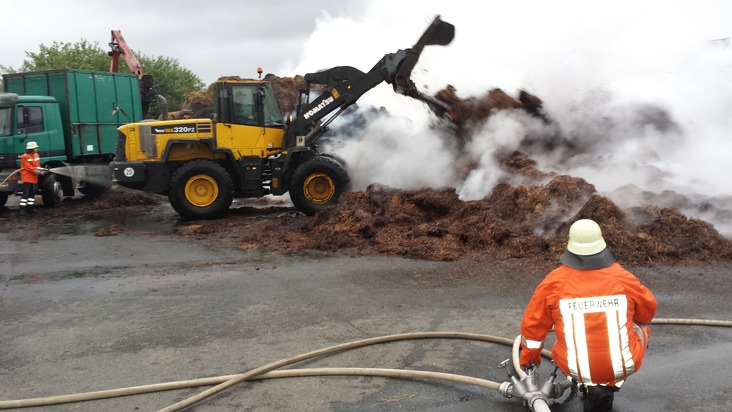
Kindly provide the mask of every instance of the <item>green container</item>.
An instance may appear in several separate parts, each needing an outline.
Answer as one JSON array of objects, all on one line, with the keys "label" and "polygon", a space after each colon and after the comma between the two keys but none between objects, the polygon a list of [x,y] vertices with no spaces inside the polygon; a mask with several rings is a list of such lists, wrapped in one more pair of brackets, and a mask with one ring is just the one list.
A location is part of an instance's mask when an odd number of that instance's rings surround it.
[{"label": "green container", "polygon": [[20,73],[3,75],[4,88],[6,92],[16,93],[21,96],[52,96],[57,100],[61,117],[63,133],[63,142],[50,140],[48,148],[41,148],[59,155],[63,149],[67,162],[77,162],[89,157],[112,157],[115,153],[117,128],[125,124],[143,120],[142,107],[138,80],[135,75],[123,73],[101,72],[66,69],[56,70]]}]

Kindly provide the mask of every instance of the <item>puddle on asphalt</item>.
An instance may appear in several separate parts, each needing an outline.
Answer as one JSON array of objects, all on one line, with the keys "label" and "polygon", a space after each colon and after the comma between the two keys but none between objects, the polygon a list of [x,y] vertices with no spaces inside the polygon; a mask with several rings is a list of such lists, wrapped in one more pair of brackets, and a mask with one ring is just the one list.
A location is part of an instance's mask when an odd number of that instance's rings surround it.
[{"label": "puddle on asphalt", "polygon": [[[57,235],[74,236],[86,235],[110,228],[119,227],[126,233],[144,233],[167,235],[174,233],[174,229],[179,222],[179,217],[169,205],[146,205],[113,209],[95,210],[77,214],[54,213],[56,209],[39,209],[35,215],[27,216],[16,210],[6,208],[0,211],[0,230],[10,233],[15,232],[22,226],[40,236],[53,236]],[[63,208],[62,204],[59,208]]]},{"label": "puddle on asphalt", "polygon": [[125,233],[146,233],[166,235],[173,234],[176,226],[179,222],[179,217],[170,206],[166,205],[152,206],[128,207],[117,209],[101,210],[87,213],[81,218],[59,219],[58,223],[48,228],[50,234],[75,235],[87,234],[112,227],[121,227]]}]

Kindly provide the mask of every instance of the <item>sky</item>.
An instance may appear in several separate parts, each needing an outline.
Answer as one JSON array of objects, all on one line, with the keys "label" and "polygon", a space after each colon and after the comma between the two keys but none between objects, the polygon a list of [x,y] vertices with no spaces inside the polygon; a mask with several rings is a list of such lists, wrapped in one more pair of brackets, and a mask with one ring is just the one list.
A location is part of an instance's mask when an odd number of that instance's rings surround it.
[{"label": "sky", "polygon": [[177,59],[181,66],[190,70],[208,85],[221,76],[232,75],[255,77],[258,65],[268,72],[276,73],[285,65],[292,65],[299,60],[304,46],[316,26],[316,19],[325,13],[335,16],[359,14],[358,1],[345,0],[277,1],[228,0],[207,2],[185,0],[169,1],[129,0],[117,2],[90,0],[35,0],[31,1],[3,1],[2,8],[3,23],[0,27],[0,66],[19,68],[29,52],[38,52],[40,44],[50,45],[54,42],[75,43],[83,39],[107,51],[111,36],[111,30],[120,30],[126,41],[135,53],[151,57],[160,56]]},{"label": "sky", "polygon": [[[457,27],[454,41],[446,47],[427,46],[413,74],[418,87],[429,94],[452,84],[460,97],[478,96],[495,87],[515,96],[520,88],[542,98],[545,110],[563,135],[580,143],[588,150],[573,156],[539,151],[528,154],[545,170],[582,177],[623,206],[632,206],[640,200],[625,190],[629,185],[655,193],[681,193],[699,204],[707,202],[713,206],[688,211],[713,222],[719,231],[732,236],[732,162],[728,161],[732,148],[732,45],[732,2],[721,0],[626,0],[604,1],[566,0],[406,1],[402,0],[216,1],[209,7],[194,1],[159,2],[132,0],[120,2],[38,0],[3,3],[3,24],[0,28],[0,66],[20,67],[27,51],[37,51],[40,44],[50,45],[54,41],[72,43],[84,39],[106,49],[112,29],[120,29],[131,48],[140,55],[172,57],[208,84],[225,74],[256,78],[256,68],[285,77],[347,64],[367,72],[384,54],[412,46],[436,14]],[[464,201],[488,197],[493,186],[507,177],[497,168],[493,152],[514,146],[528,133],[536,133],[537,124],[509,113],[491,117],[468,143],[469,153],[458,153],[431,128],[431,115],[424,104],[394,93],[389,85],[382,84],[362,97],[359,107],[383,107],[390,115],[373,117],[361,134],[330,148],[347,161],[357,191],[374,181],[403,189],[454,186]],[[456,163],[469,162],[480,165],[466,178],[455,173]]]}]

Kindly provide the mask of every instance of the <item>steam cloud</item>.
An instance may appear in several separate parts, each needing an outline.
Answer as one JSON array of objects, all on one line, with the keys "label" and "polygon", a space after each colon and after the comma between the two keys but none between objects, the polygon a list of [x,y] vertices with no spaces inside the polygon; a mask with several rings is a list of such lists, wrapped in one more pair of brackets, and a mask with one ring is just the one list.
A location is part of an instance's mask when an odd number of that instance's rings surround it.
[{"label": "steam cloud", "polygon": [[[464,201],[488,196],[496,183],[507,178],[493,157],[497,150],[517,149],[527,136],[552,136],[566,143],[557,150],[547,150],[545,145],[521,146],[522,151],[538,162],[541,169],[584,178],[623,208],[651,203],[664,207],[678,207],[688,215],[711,221],[721,233],[732,237],[732,161],[728,160],[732,151],[732,50],[728,38],[732,28],[725,19],[732,14],[732,4],[722,1],[705,2],[705,8],[692,1],[617,1],[600,5],[595,2],[488,2],[476,9],[475,3],[425,1],[402,11],[394,3],[378,0],[359,18],[322,15],[293,74],[347,64],[367,72],[384,54],[411,46],[436,14],[456,26],[456,38],[448,47],[427,46],[412,77],[426,93],[434,93],[450,83],[464,99],[499,87],[514,97],[521,88],[543,99],[545,112],[553,122],[551,127],[521,113],[505,112],[489,117],[460,152],[434,126],[434,119],[424,104],[394,93],[386,83],[376,88],[359,100],[359,113],[369,116],[362,129],[338,132],[346,137],[330,148],[347,160],[356,191],[376,182],[403,189],[454,186]],[[467,176],[456,171],[468,164],[477,165]],[[339,119],[332,126],[347,124],[347,119]]]}]

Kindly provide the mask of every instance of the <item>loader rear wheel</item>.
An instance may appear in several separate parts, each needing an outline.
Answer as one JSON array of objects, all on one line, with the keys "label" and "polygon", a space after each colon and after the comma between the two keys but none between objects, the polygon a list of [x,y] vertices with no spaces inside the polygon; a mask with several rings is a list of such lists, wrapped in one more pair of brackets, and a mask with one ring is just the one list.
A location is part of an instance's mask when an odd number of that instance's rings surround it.
[{"label": "loader rear wheel", "polygon": [[0,192],[0,207],[4,207],[9,197],[9,193],[7,192]]},{"label": "loader rear wheel", "polygon": [[347,190],[350,180],[347,172],[343,166],[332,159],[324,157],[316,157],[300,165],[293,174],[289,190],[291,199],[296,208],[307,215],[312,215],[332,207],[338,200],[341,194]]},{"label": "loader rear wheel", "polygon": [[227,211],[233,201],[234,186],[230,175],[223,167],[216,163],[208,160],[194,160],[183,165],[175,171],[171,179],[169,189],[169,200],[174,209],[185,219],[214,219],[223,216]]}]

